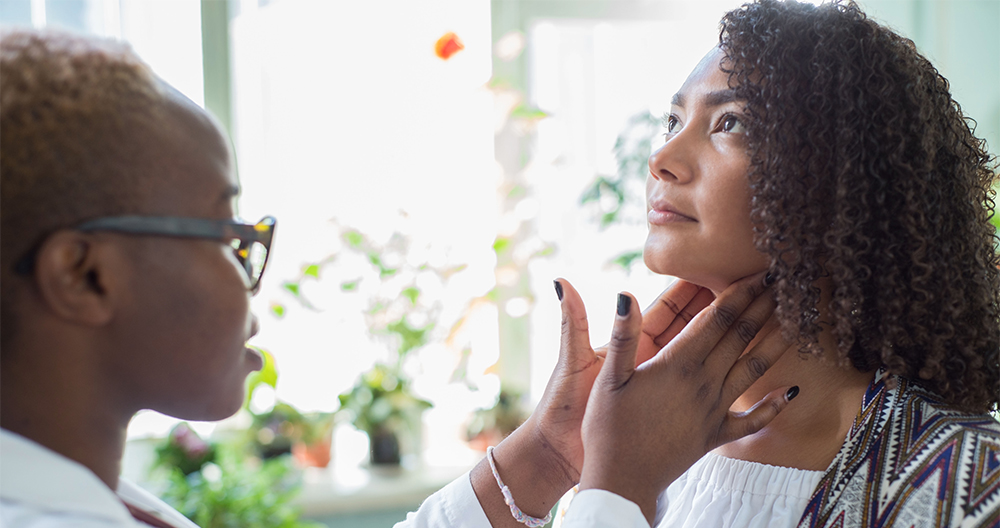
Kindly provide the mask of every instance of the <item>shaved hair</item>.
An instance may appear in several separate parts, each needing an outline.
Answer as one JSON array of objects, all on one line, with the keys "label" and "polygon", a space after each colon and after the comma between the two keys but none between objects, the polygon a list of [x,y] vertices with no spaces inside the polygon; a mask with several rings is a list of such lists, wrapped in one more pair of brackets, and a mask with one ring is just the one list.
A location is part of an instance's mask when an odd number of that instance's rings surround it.
[{"label": "shaved hair", "polygon": [[58,32],[16,29],[0,32],[0,221],[0,290],[0,341],[8,343],[16,315],[14,307],[21,287],[31,282],[13,271],[17,262],[34,251],[49,234],[93,218],[112,215],[141,214],[154,189],[156,160],[147,148],[167,117],[168,89],[125,43]]}]

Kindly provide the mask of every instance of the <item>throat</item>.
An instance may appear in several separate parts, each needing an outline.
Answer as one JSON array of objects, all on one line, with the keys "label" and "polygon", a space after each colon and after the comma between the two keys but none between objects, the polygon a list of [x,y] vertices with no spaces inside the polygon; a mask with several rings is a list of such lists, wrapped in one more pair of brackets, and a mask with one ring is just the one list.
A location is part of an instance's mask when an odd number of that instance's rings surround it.
[{"label": "throat", "polygon": [[[787,354],[735,403],[731,410],[744,412],[770,391],[789,385],[799,385],[800,393],[776,418],[758,432],[717,448],[714,452],[725,457],[777,466],[817,471],[826,470],[842,447],[863,401],[863,397],[874,376],[874,372],[860,372],[850,367],[839,366],[821,358],[801,358],[794,352]],[[781,363],[787,358],[792,358],[794,362]]]}]

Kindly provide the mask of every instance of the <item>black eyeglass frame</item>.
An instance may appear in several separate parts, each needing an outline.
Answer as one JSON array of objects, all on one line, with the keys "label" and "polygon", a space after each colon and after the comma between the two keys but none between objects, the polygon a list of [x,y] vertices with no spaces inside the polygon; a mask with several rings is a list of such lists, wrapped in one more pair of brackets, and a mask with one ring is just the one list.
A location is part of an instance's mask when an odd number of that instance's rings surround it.
[{"label": "black eyeglass frame", "polygon": [[[249,290],[256,295],[270,255],[270,249],[276,225],[276,219],[272,216],[266,216],[253,225],[233,220],[219,220],[183,217],[123,216],[99,218],[87,221],[71,228],[83,232],[106,231],[127,234],[168,236],[182,238],[212,239],[221,241],[240,240],[240,246],[233,249],[242,250],[248,248],[252,243],[257,242],[263,245],[266,253],[258,277],[253,276],[252,265],[249,260],[236,255],[247,274],[250,283]],[[35,250],[19,260],[14,270],[20,274],[29,274],[34,266]]]}]

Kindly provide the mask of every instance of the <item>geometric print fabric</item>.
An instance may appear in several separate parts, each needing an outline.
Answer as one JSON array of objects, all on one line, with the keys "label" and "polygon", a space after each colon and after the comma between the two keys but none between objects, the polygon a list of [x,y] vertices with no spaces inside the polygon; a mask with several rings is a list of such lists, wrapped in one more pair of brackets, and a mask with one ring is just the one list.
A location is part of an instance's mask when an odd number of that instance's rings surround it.
[{"label": "geometric print fabric", "polygon": [[884,527],[925,528],[949,527],[1000,528],[1000,424],[988,414],[967,414],[943,406],[935,395],[906,380],[880,371],[866,392],[862,406],[844,444],[818,485],[799,523],[799,528],[880,528]]}]

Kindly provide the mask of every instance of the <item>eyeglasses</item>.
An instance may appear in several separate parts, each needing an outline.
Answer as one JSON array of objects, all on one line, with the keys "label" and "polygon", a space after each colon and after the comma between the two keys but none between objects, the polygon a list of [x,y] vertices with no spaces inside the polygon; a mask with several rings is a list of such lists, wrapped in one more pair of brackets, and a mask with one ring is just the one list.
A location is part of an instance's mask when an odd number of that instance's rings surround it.
[{"label": "eyeglasses", "polygon": [[[217,220],[197,218],[129,216],[96,218],[73,227],[73,229],[84,232],[105,231],[138,235],[156,235],[188,238],[211,239],[230,242],[235,256],[247,274],[249,281],[249,290],[256,295],[267,262],[276,225],[276,219],[272,216],[266,216],[255,224],[248,224],[230,220]],[[20,274],[30,274],[34,267],[35,251],[31,251],[15,265],[15,271]]]}]

